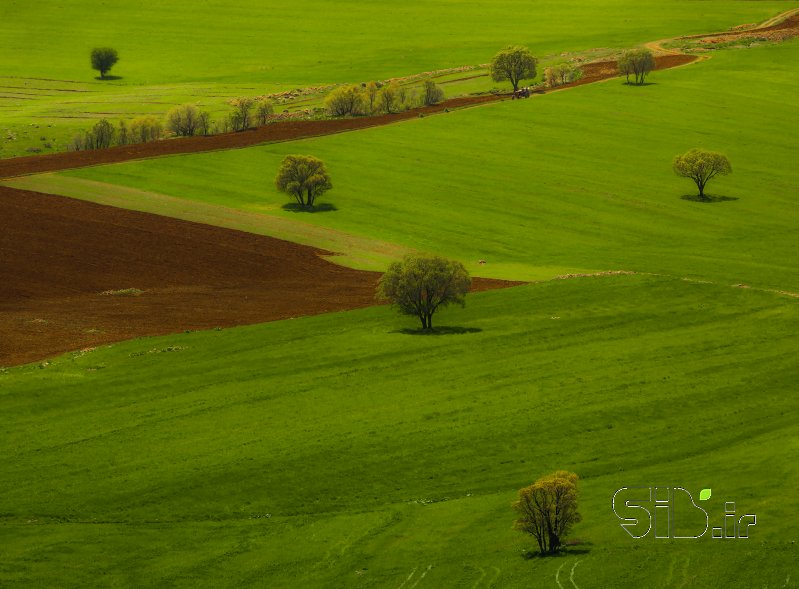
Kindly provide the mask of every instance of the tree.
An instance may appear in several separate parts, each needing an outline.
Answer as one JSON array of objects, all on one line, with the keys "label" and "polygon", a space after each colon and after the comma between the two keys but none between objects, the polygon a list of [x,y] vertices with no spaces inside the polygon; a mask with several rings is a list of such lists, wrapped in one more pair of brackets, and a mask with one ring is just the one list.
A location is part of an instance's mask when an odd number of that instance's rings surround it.
[{"label": "tree", "polygon": [[102,119],[95,124],[91,130],[75,136],[70,144],[69,149],[75,151],[102,149],[110,147],[114,142],[116,134],[116,130],[112,124],[105,119]]},{"label": "tree", "polygon": [[511,505],[520,516],[515,523],[516,529],[533,535],[536,539],[541,554],[555,554],[560,548],[563,541],[573,525],[582,519],[577,510],[577,501],[578,491],[577,487],[578,475],[567,471],[558,471],[541,478],[531,485],[520,490],[518,500]]},{"label": "tree", "polygon": [[378,102],[381,108],[385,113],[390,114],[394,111],[399,100],[400,100],[399,94],[399,86],[396,82],[392,82],[382,87],[378,96]]},{"label": "tree", "polygon": [[146,116],[132,120],[130,127],[130,141],[133,143],[144,143],[160,139],[163,131],[162,125],[160,121],[154,117],[150,116]]},{"label": "tree", "polygon": [[105,79],[105,74],[112,68],[119,59],[117,51],[115,49],[107,47],[101,48],[94,48],[91,53],[91,67],[100,72],[101,78]]},{"label": "tree", "polygon": [[275,180],[276,187],[281,191],[293,196],[298,204],[304,208],[313,208],[316,199],[322,194],[333,187],[324,163],[316,157],[303,155],[289,155],[284,158]]},{"label": "tree", "polygon": [[372,81],[367,83],[364,89],[365,93],[365,96],[368,101],[368,107],[369,113],[374,113],[377,102],[379,92],[380,88],[376,82]]},{"label": "tree", "polygon": [[251,110],[254,103],[254,99],[245,97],[240,97],[231,101],[231,105],[233,106],[233,111],[230,117],[231,128],[235,131],[241,131],[249,129],[251,125]]},{"label": "tree", "polygon": [[452,304],[465,305],[465,296],[471,287],[471,280],[467,271],[460,262],[447,260],[441,257],[426,257],[410,254],[401,261],[392,263],[379,282],[377,295],[379,299],[389,301],[403,314],[418,316],[424,330],[432,330],[432,316],[439,308]]},{"label": "tree", "polygon": [[329,114],[333,116],[352,116],[364,114],[367,108],[365,96],[357,86],[346,86],[337,88],[330,93],[325,100],[324,104]]},{"label": "tree", "polygon": [[88,135],[88,139],[89,149],[105,149],[111,146],[114,142],[116,130],[112,124],[105,119],[101,119],[98,123],[95,124],[92,130]]},{"label": "tree", "polygon": [[546,68],[544,74],[546,84],[550,87],[555,87],[579,80],[584,75],[580,67],[567,63],[563,63]]},{"label": "tree", "polygon": [[197,132],[202,135],[205,136],[209,135],[211,131],[211,121],[210,114],[206,111],[200,111],[198,117],[198,121]]},{"label": "tree", "polygon": [[256,116],[257,122],[259,126],[263,126],[267,124],[270,115],[274,114],[274,110],[272,102],[268,100],[260,100],[256,109]]},{"label": "tree", "polygon": [[130,138],[128,129],[125,121],[121,120],[119,124],[117,135],[117,145],[126,145],[130,142]]},{"label": "tree", "polygon": [[643,85],[647,76],[655,67],[655,62],[653,54],[649,49],[643,48],[625,51],[620,57],[618,63],[619,71],[626,76],[626,82],[630,85],[630,74],[634,75],[635,81],[635,85]]},{"label": "tree", "polygon": [[534,78],[536,74],[537,59],[532,54],[528,48],[521,46],[509,46],[504,49],[495,55],[490,64],[490,71],[492,79],[496,82],[510,81],[513,86],[514,92],[518,91],[520,81]]},{"label": "tree", "polygon": [[705,187],[708,182],[718,175],[727,175],[733,172],[729,159],[723,154],[694,148],[682,155],[676,156],[673,162],[673,170],[679,176],[692,179],[696,184],[699,190],[699,198],[705,200]]},{"label": "tree", "polygon": [[427,106],[434,105],[444,100],[444,92],[432,79],[426,79],[423,84],[423,104]]},{"label": "tree", "polygon": [[189,104],[172,108],[167,115],[167,128],[178,136],[193,136],[197,132],[200,121],[200,113],[196,106]]}]

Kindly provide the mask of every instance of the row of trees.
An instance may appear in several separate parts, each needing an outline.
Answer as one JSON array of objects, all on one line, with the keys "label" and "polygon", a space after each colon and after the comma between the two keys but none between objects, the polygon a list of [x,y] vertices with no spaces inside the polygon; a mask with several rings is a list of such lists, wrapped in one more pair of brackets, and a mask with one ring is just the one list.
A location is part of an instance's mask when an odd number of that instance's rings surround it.
[{"label": "row of trees", "polygon": [[76,135],[68,146],[69,151],[78,151],[98,149],[104,149],[116,145],[126,145],[150,142],[159,139],[163,136],[163,124],[158,118],[148,116],[135,119],[128,124],[124,121],[120,121],[119,125],[115,127],[112,123],[105,119],[100,120],[90,130]]},{"label": "row of trees", "polygon": [[254,125],[265,126],[275,109],[269,100],[258,100],[243,97],[235,99],[231,102],[232,108],[230,113],[216,122],[212,121],[210,113],[191,104],[181,105],[170,110],[163,121],[153,116],[140,117],[128,123],[121,121],[116,127],[106,119],[102,119],[89,130],[75,136],[69,146],[69,150],[76,151],[108,148],[115,145],[125,145],[150,142],[163,138],[166,131],[176,136],[185,137],[200,135],[206,136],[231,131],[242,131]]},{"label": "row of trees", "polygon": [[375,82],[359,85],[343,86],[335,89],[327,96],[324,102],[326,111],[329,115],[337,117],[346,116],[361,116],[373,114],[388,114],[404,111],[420,106],[427,106],[439,103],[444,100],[444,92],[433,80],[427,79],[419,89],[404,86],[395,81],[385,83]]},{"label": "row of trees", "polygon": [[[496,54],[490,63],[489,70],[493,81],[500,82],[508,81],[512,84],[514,93],[518,93],[520,84],[525,80],[533,80],[537,75],[538,60],[527,47],[520,46],[508,46]],[[572,63],[563,63],[550,66],[544,70],[544,80],[547,86],[554,87],[579,80],[583,74],[582,69]]]},{"label": "row of trees", "polygon": [[[509,81],[512,85],[514,93],[518,92],[520,83],[525,80],[531,80],[536,77],[538,60],[527,47],[520,46],[508,46],[496,54],[491,61],[489,70],[493,80],[497,82]],[[645,47],[626,51],[622,54],[618,61],[619,72],[625,76],[628,84],[643,85],[648,75],[656,66],[653,53]],[[580,79],[583,73],[581,69],[573,64],[564,63],[548,67],[544,73],[545,83],[550,87],[566,84]],[[629,81],[632,75],[633,82]]]}]

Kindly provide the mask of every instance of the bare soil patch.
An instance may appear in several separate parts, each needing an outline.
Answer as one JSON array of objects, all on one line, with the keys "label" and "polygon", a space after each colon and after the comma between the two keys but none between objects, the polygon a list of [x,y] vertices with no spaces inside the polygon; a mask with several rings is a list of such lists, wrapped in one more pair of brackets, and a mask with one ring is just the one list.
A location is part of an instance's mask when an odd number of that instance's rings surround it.
[{"label": "bare soil patch", "polygon": [[[375,305],[374,290],[379,274],[341,267],[319,257],[329,252],[264,236],[106,206],[58,196],[0,187],[0,326],[0,367],[32,362],[61,353],[136,337],[256,323]],[[510,286],[518,283],[475,278],[475,291]]]}]

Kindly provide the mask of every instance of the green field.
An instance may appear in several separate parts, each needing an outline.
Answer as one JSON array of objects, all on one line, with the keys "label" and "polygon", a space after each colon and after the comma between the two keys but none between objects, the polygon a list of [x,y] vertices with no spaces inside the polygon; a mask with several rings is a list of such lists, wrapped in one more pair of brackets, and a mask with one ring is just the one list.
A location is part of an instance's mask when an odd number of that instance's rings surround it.
[{"label": "green field", "polygon": [[[447,0],[428,1],[414,0],[401,3],[316,0],[302,0],[290,4],[269,2],[234,6],[219,0],[198,3],[179,0],[98,3],[94,0],[45,1],[5,0],[0,7],[0,158],[24,155],[34,148],[47,152],[64,150],[69,140],[101,118],[129,119],[148,114],[161,116],[176,104],[195,102],[221,118],[229,99],[240,95],[255,96],[302,87],[405,76],[445,68],[486,63],[499,48],[509,43],[526,43],[540,56],[604,48],[620,48],[667,37],[720,30],[745,23],[756,23],[799,5],[796,1],[656,0],[605,0],[601,2],[494,0],[488,3]],[[117,48],[121,59],[111,73],[121,79],[98,82],[87,58],[92,47],[107,45]],[[486,82],[459,91],[488,90],[493,84]]]},{"label": "green field", "polygon": [[[557,281],[473,296],[465,310],[445,311],[438,324],[472,331],[424,338],[400,332],[408,323],[384,307],[229,330],[138,340],[54,360],[49,366],[15,368],[0,374],[4,465],[0,479],[0,584],[5,586],[399,587],[414,569],[418,587],[555,587],[555,572],[565,584],[572,566],[578,587],[778,587],[797,572],[795,487],[799,484],[795,347],[799,308],[787,297],[665,278],[626,276]],[[707,506],[712,524],[719,524],[724,501],[737,501],[741,512],[758,514],[751,540],[630,541],[609,509],[612,493],[621,486],[654,484],[714,489]],[[511,529],[514,490],[556,467],[580,472],[584,520],[573,533],[582,542],[563,558],[525,560],[532,541]]]},{"label": "green field", "polygon": [[[799,425],[797,342],[799,301],[797,133],[799,129],[799,39],[785,43],[715,51],[708,60],[652,74],[649,85],[630,88],[617,79],[517,101],[503,101],[343,134],[234,150],[160,158],[9,179],[3,184],[283,238],[337,252],[334,262],[376,271],[413,250],[460,259],[474,275],[530,281],[524,286],[469,295],[465,309],[447,308],[436,315],[437,333],[421,336],[414,321],[383,306],[236,328],[141,338],[0,371],[0,587],[189,587],[666,589],[789,588],[799,579]],[[224,2],[6,2],[0,8],[0,158],[52,136],[54,143],[97,117],[163,113],[172,104],[194,101],[221,113],[229,96],[404,75],[484,61],[509,41],[527,43],[541,56],[595,49],[600,53],[642,42],[761,21],[799,2],[695,0],[646,1],[321,2],[234,7]],[[748,540],[631,540],[610,508],[614,492],[623,486],[664,486],[714,490],[705,506],[712,526],[720,524],[727,501],[758,518]],[[512,529],[517,489],[559,468],[579,473],[581,521],[558,557],[530,557],[536,542]],[[280,160],[292,152],[316,155],[327,163],[335,187],[320,200],[333,210],[291,213],[273,183]],[[708,185],[715,202],[696,202],[694,184],[672,174],[671,158],[693,147],[723,151],[735,172]],[[95,81],[85,58],[90,46],[111,43],[123,56],[110,82]],[[488,90],[488,79],[460,81],[448,75],[451,93]],[[631,273],[553,280],[561,274],[612,271]]]},{"label": "green field", "polygon": [[[783,98],[799,92],[799,80],[794,74],[799,42],[720,53],[711,60],[652,75],[653,86],[630,89],[617,80],[520,101],[510,101],[359,132],[245,149],[140,161],[15,180],[12,185],[114,202],[120,186],[145,191],[131,196],[125,206],[181,216],[180,208],[166,203],[160,194],[201,202],[211,223],[215,206],[239,209],[251,216],[282,217],[287,228],[273,227],[264,231],[296,240],[298,222],[358,236],[363,255],[353,252],[352,265],[383,269],[385,258],[372,256],[369,239],[453,256],[484,275],[517,279],[540,279],[571,271],[627,269],[789,290],[799,289],[799,269],[795,258],[799,172],[794,163],[799,104]],[[280,209],[286,199],[271,183],[282,157],[288,153],[311,153],[328,162],[335,188],[324,198],[339,210],[313,214],[298,214]],[[724,151],[733,161],[734,174],[710,183],[710,193],[735,200],[701,204],[680,197],[695,194],[695,185],[672,174],[671,158],[695,146]],[[331,248],[327,235],[307,231],[305,242]],[[770,80],[753,93],[749,84],[754,70]]]}]

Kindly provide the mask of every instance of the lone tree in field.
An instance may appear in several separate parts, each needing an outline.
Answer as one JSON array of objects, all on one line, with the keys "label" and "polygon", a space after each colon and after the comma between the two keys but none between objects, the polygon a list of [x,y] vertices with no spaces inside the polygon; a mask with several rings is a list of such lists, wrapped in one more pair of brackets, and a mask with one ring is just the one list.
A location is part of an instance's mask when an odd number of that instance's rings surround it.
[{"label": "lone tree in field", "polygon": [[706,200],[704,189],[708,182],[718,175],[727,175],[733,172],[728,158],[723,154],[694,148],[682,155],[675,157],[673,164],[673,170],[679,176],[692,179],[696,184],[699,190],[699,199]]},{"label": "lone tree in field", "polygon": [[460,262],[447,260],[440,257],[425,257],[414,255],[408,255],[400,262],[394,262],[380,280],[377,294],[379,299],[389,301],[403,314],[418,316],[424,330],[432,330],[432,316],[439,308],[453,303],[463,306],[465,302],[465,296],[471,287],[471,280],[465,268]]},{"label": "lone tree in field", "polygon": [[104,79],[106,74],[117,62],[119,58],[116,49],[106,47],[104,48],[94,48],[91,53],[91,67],[100,72],[101,79]]},{"label": "lone tree in field", "polygon": [[541,555],[556,554],[573,525],[582,519],[577,510],[577,501],[578,491],[577,487],[578,475],[567,471],[557,471],[541,478],[531,485],[519,491],[519,499],[511,506],[520,516],[515,523],[516,529],[533,535],[537,542]]},{"label": "lone tree in field", "polygon": [[624,51],[618,62],[619,71],[626,76],[626,83],[630,85],[630,75],[633,75],[635,80],[634,84],[639,86],[644,84],[646,77],[655,67],[655,62],[654,57],[651,51],[644,48]]},{"label": "lone tree in field", "polygon": [[317,198],[333,186],[326,170],[324,162],[316,157],[303,155],[289,155],[284,158],[275,180],[276,187],[281,191],[293,196],[298,204],[303,208],[312,209]]},{"label": "lone tree in field", "polygon": [[521,46],[509,46],[504,49],[495,55],[490,64],[490,71],[492,79],[497,82],[510,81],[513,87],[515,93],[518,89],[520,81],[534,78],[536,74],[537,59],[532,54],[528,48]]}]

